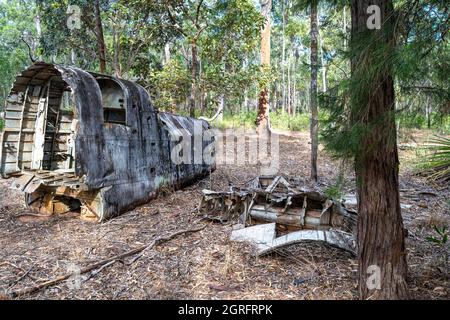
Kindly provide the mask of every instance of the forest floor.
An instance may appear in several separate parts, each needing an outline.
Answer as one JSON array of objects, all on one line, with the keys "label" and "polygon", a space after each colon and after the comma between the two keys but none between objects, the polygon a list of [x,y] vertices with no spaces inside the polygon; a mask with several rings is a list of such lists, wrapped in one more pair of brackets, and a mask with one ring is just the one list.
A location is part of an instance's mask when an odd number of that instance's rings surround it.
[{"label": "forest floor", "polygon": [[[304,243],[290,246],[268,256],[254,257],[251,246],[228,241],[232,226],[206,221],[199,221],[196,211],[203,189],[228,190],[229,183],[239,187],[258,174],[256,166],[221,166],[209,177],[185,189],[170,193],[119,217],[100,224],[81,220],[72,214],[48,218],[17,216],[29,212],[24,206],[23,195],[8,188],[12,180],[0,180],[0,296],[70,272],[99,260],[114,256],[150,242],[157,237],[168,235],[178,230],[207,225],[202,231],[178,237],[144,252],[141,258],[133,262],[129,257],[111,264],[100,271],[85,275],[79,286],[75,286],[69,280],[21,298],[30,299],[357,299],[357,260],[348,253],[317,243]],[[413,132],[400,143],[401,172],[400,181],[402,209],[405,226],[408,230],[407,246],[409,270],[409,286],[414,299],[450,299],[450,278],[447,267],[443,263],[444,255],[437,245],[425,239],[434,234],[433,225],[450,225],[450,187],[429,184],[426,180],[413,174],[412,162],[418,152],[413,143],[419,143],[428,135],[423,132]],[[310,148],[308,132],[290,132],[280,138],[280,173],[303,179],[308,185]],[[338,161],[333,161],[323,152],[319,153],[319,185],[324,188],[335,184],[340,165]],[[354,195],[354,176],[349,169],[345,176],[345,193]]]}]

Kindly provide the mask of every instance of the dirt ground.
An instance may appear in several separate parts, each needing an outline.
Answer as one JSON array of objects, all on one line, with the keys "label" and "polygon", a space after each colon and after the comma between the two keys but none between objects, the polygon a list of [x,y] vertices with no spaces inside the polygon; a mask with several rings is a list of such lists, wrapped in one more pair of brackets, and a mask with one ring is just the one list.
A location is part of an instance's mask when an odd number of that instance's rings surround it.
[{"label": "dirt ground", "polygon": [[[13,180],[0,180],[0,297],[81,268],[92,263],[127,251],[151,242],[156,238],[177,231],[207,224],[202,231],[178,237],[144,252],[143,256],[135,261],[129,257],[96,271],[82,275],[80,283],[70,279],[21,299],[357,299],[357,261],[349,253],[317,243],[304,243],[291,246],[268,256],[256,258],[248,245],[228,241],[232,226],[201,220],[195,212],[203,189],[227,190],[229,183],[240,187],[257,174],[257,167],[221,166],[209,177],[185,189],[170,193],[119,217],[100,224],[81,220],[73,213],[49,218],[39,218],[22,215],[31,212],[24,205],[22,194],[8,188]],[[400,183],[405,227],[410,231],[407,241],[409,272],[409,285],[414,299],[450,299],[450,279],[442,250],[425,238],[434,234],[433,225],[450,225],[450,186],[431,185],[423,178],[413,176],[410,164],[415,148],[408,145],[400,150],[402,163]],[[292,133],[280,139],[280,173],[303,179],[308,185],[309,167],[309,139],[307,133]],[[334,184],[340,165],[321,152],[319,156],[319,185],[324,188]],[[346,175],[345,193],[354,193],[354,178],[349,170]]]}]

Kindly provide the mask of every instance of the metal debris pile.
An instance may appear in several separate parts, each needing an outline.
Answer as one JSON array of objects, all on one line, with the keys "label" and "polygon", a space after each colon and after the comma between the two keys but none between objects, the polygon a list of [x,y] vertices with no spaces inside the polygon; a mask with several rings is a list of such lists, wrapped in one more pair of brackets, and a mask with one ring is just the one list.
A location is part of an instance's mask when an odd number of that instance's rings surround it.
[{"label": "metal debris pile", "polygon": [[355,254],[356,250],[355,236],[356,232],[356,212],[349,210],[341,203],[328,198],[318,190],[305,189],[293,180],[289,180],[282,176],[260,176],[249,182],[246,188],[241,189],[233,188],[228,192],[213,191],[204,189],[199,209],[199,213],[212,220],[223,222],[239,222],[243,227],[232,232],[230,240],[250,242],[255,245],[258,255],[267,254],[281,247],[303,241],[321,241]]}]

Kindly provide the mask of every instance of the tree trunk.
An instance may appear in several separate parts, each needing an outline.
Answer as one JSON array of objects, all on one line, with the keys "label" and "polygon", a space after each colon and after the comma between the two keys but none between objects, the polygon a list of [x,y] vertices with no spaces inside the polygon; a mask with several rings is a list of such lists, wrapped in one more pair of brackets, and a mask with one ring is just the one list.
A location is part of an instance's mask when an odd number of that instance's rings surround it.
[{"label": "tree trunk", "polygon": [[36,50],[39,46],[41,41],[42,35],[41,19],[39,13],[35,18],[35,23],[37,38],[35,42],[33,44],[33,57],[34,55],[38,61],[42,61],[42,55],[40,54],[36,57],[36,53],[35,55]]},{"label": "tree trunk", "polygon": [[318,0],[312,0],[311,3],[310,24],[311,46],[310,62],[311,66],[310,100],[310,110],[311,114],[310,125],[311,151],[311,179],[317,182],[317,168],[318,146],[318,118],[317,95],[317,79],[318,69],[317,65],[318,59],[318,37],[317,14],[317,8]]},{"label": "tree trunk", "polygon": [[293,72],[293,93],[292,110],[292,114],[294,118],[296,114],[297,102],[297,94],[295,70],[296,72],[296,62],[294,59]]},{"label": "tree trunk", "polygon": [[324,94],[327,90],[327,68],[325,64],[323,42],[323,38],[320,33],[320,31],[319,30],[318,34],[320,46],[320,54],[321,64],[322,84],[322,91]]},{"label": "tree trunk", "polygon": [[[399,165],[395,124],[395,110],[394,81],[391,73],[392,67],[386,62],[392,60],[390,54],[394,54],[395,38],[393,27],[395,18],[392,0],[352,0],[351,5],[352,27],[351,48],[357,53],[351,62],[353,83],[358,86],[359,95],[352,95],[352,122],[365,125],[370,130],[365,130],[355,159],[358,199],[358,232],[359,290],[361,299],[408,299],[408,293],[406,281],[407,269],[404,232],[399,199],[398,170]],[[369,30],[366,25],[368,16],[366,12],[369,5],[377,5],[381,10],[381,30]],[[366,76],[373,73],[367,70],[375,67],[379,68],[378,73],[369,81]],[[363,51],[356,51],[361,41],[370,45]],[[376,48],[383,48],[381,52]]]},{"label": "tree trunk", "polygon": [[290,71],[291,66],[290,61],[291,61],[291,57],[289,57],[287,61],[287,111],[290,116],[292,113],[292,109],[291,92],[291,69]]},{"label": "tree trunk", "polygon": [[[246,112],[249,112],[250,110],[249,102],[248,91],[247,87],[245,87],[244,92],[244,110],[246,110]],[[244,70],[248,70],[248,56],[249,55],[245,54],[243,63],[244,67]]]},{"label": "tree trunk", "polygon": [[273,103],[272,108],[273,110],[277,110],[278,108],[278,99],[279,101],[278,92],[278,85],[279,84],[275,83],[273,85],[274,88],[273,93]]},{"label": "tree trunk", "polygon": [[114,66],[115,76],[119,78],[121,77],[120,55],[120,36],[118,35],[116,30],[114,26],[112,32],[113,38],[114,58]]},{"label": "tree trunk", "polygon": [[299,100],[298,98],[299,92],[297,92],[297,69],[299,56],[298,51],[298,47],[296,47],[295,50],[294,57],[295,57],[294,61],[293,72],[293,83],[294,97],[293,110],[293,114],[294,118],[296,116]]},{"label": "tree trunk", "polygon": [[220,101],[219,110],[223,110],[222,111],[218,113],[218,117],[217,118],[219,122],[222,122],[223,120],[223,115],[225,111],[225,101],[224,94],[221,94],[220,99]]},{"label": "tree trunk", "polygon": [[200,86],[200,113],[203,115],[205,113],[206,107],[206,94],[207,94],[203,87],[204,86]]},{"label": "tree trunk", "polygon": [[195,116],[196,105],[197,85],[197,67],[198,63],[197,58],[198,60],[197,53],[197,44],[195,39],[193,39],[191,43],[192,62],[191,71],[191,78],[192,76],[191,84],[190,105],[189,113],[191,117]]},{"label": "tree trunk", "polygon": [[343,10],[343,28],[344,44],[344,50],[347,50],[347,45],[348,47],[347,40],[347,6],[344,5]]},{"label": "tree trunk", "polygon": [[[264,69],[264,67],[270,67],[270,37],[271,33],[270,29],[271,23],[271,16],[272,0],[260,0],[261,8],[261,12],[265,19],[265,23],[263,29],[261,33],[261,65]],[[258,109],[257,124],[259,133],[260,131],[269,129],[269,103],[268,90],[267,86],[262,88],[259,94]]]},{"label": "tree trunk", "polygon": [[95,0],[94,3],[94,10],[96,29],[97,40],[99,53],[99,69],[102,74],[106,71],[106,55],[105,42],[104,38],[102,22],[100,12],[100,5],[99,0]]}]

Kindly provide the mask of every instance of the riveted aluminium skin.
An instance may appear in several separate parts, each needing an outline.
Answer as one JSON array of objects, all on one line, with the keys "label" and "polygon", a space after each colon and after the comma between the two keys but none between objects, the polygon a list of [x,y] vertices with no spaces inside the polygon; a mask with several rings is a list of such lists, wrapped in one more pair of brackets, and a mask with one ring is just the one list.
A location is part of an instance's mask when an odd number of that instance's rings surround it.
[{"label": "riveted aluminium skin", "polygon": [[[33,100],[33,93],[50,81],[65,83],[71,90],[74,102],[74,117],[77,121],[74,142],[75,150],[73,174],[83,187],[83,193],[70,192],[65,194],[89,194],[88,201],[95,204],[88,208],[95,213],[100,221],[116,216],[150,200],[155,197],[160,189],[167,186],[180,187],[206,175],[215,169],[215,164],[198,163],[176,164],[171,160],[171,153],[177,142],[173,137],[176,131],[184,130],[194,136],[194,127],[202,128],[201,133],[211,128],[207,121],[160,112],[153,108],[149,95],[143,87],[133,82],[82,70],[74,67],[49,64],[40,62],[32,65],[20,74],[13,85],[10,96],[19,101],[27,89],[31,94],[24,99]],[[15,124],[17,130],[24,131],[24,137],[18,138],[13,124],[9,129],[7,120],[6,129],[1,138],[0,171],[2,175],[25,174],[30,168],[23,150],[32,148],[26,142],[34,137],[30,130],[23,130],[24,124]],[[126,124],[104,123],[102,92],[98,81],[109,81],[119,85],[123,96],[126,119]],[[41,177],[39,181],[43,183],[33,193],[45,193],[65,186],[63,182],[53,188]],[[215,142],[211,139],[201,139],[203,149]],[[24,126],[33,128],[32,119],[31,123]],[[19,105],[17,101],[12,101],[11,105]],[[7,104],[5,115],[9,114]],[[17,162],[17,168],[12,165]]]}]

